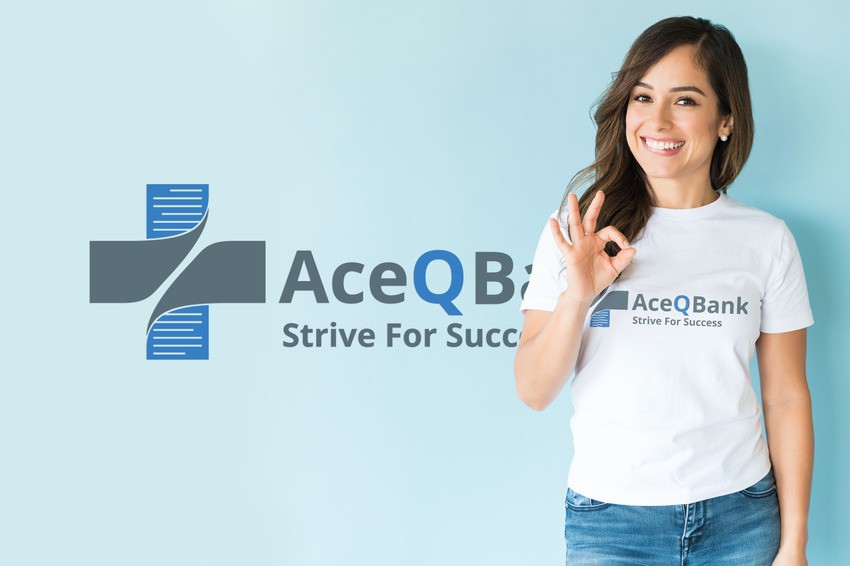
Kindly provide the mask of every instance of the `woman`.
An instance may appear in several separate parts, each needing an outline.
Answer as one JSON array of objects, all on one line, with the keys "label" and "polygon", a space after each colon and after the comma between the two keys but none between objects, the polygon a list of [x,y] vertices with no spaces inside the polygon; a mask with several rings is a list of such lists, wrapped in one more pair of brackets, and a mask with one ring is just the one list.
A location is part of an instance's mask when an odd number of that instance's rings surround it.
[{"label": "woman", "polygon": [[[576,413],[571,422],[575,451],[568,478],[565,532],[568,564],[704,564],[719,565],[804,564],[813,459],[811,404],[805,373],[806,328],[813,323],[801,261],[793,237],[780,219],[732,200],[725,192],[745,164],[752,144],[753,131],[746,63],[730,31],[703,19],[680,17],[659,21],[638,37],[597,109],[596,161],[572,179],[560,211],[553,214],[539,241],[528,286],[521,307],[525,319],[515,362],[517,395],[533,409],[544,410],[575,372],[570,390]],[[761,433],[761,413],[747,367],[757,350],[767,442]],[[578,200],[573,190],[589,182],[589,187]]]}]

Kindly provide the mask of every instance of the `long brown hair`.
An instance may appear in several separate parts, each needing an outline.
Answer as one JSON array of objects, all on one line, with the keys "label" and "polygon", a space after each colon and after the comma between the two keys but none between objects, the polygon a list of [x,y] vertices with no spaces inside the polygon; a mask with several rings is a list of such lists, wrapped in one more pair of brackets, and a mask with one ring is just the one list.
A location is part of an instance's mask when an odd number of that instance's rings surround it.
[{"label": "long brown hair", "polygon": [[[706,19],[690,17],[673,17],[659,21],[644,31],[634,42],[610,85],[597,102],[593,117],[597,127],[594,162],[577,173],[570,181],[561,203],[561,211],[565,209],[568,194],[590,184],[579,200],[580,212],[584,215],[595,193],[601,189],[605,194],[605,203],[599,215],[598,226],[614,225],[631,242],[637,239],[648,221],[655,203],[642,169],[633,156],[627,144],[625,130],[626,110],[632,87],[660,60],[676,47],[689,44],[695,47],[695,63],[706,72],[711,85],[718,97],[718,110],[721,116],[733,115],[734,129],[727,142],[716,144],[710,165],[710,181],[713,188],[723,193],[741,171],[750,153],[754,132],[746,63],[740,48],[729,30]],[[620,250],[616,244],[609,242],[605,250],[613,256]]]}]

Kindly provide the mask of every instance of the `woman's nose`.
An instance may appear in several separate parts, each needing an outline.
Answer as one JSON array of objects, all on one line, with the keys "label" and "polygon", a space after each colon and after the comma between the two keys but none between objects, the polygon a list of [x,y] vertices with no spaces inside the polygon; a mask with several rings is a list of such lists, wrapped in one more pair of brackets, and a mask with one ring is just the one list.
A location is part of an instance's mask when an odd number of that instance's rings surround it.
[{"label": "woman's nose", "polygon": [[652,107],[650,119],[651,124],[659,130],[667,129],[672,125],[670,109],[665,105],[657,104]]}]

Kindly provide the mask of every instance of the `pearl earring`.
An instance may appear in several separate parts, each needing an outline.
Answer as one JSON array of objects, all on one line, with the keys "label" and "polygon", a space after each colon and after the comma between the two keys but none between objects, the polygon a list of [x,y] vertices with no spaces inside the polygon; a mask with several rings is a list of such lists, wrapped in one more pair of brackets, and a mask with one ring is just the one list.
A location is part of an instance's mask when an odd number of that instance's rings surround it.
[{"label": "pearl earring", "polygon": [[720,137],[721,141],[726,142],[728,140],[728,136],[726,135],[721,135]]}]

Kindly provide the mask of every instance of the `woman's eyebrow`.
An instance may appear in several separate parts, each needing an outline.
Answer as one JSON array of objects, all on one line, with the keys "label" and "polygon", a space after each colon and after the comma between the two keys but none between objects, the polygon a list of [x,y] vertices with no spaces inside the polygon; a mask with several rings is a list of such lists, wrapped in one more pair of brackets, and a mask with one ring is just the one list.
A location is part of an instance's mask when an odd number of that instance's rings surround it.
[{"label": "woman's eyebrow", "polygon": [[[674,92],[693,91],[698,93],[704,96],[706,96],[702,90],[697,87],[692,85],[682,86],[671,88],[669,92]],[[644,82],[638,81],[635,86],[638,86],[653,90],[652,86]]]}]

